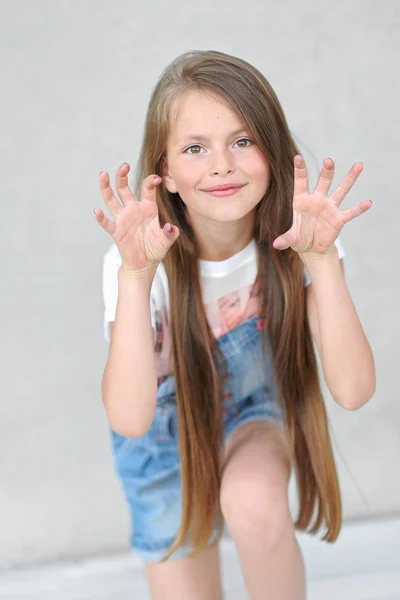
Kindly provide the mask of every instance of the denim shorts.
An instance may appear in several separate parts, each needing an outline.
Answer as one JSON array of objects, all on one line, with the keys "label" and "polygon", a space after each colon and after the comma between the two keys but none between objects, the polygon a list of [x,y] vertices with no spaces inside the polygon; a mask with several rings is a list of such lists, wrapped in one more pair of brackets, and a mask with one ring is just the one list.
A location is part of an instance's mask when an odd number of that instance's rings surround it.
[{"label": "denim shorts", "polygon": [[[169,376],[158,388],[156,415],[147,434],[139,438],[126,438],[111,430],[111,435],[116,471],[120,479],[130,511],[132,522],[131,546],[133,551],[147,561],[160,561],[174,541],[180,527],[181,517],[181,491],[178,422],[174,376]],[[241,324],[221,337],[218,342],[227,362],[228,376],[226,382],[224,402],[224,441],[239,427],[251,421],[274,420],[281,423],[283,419],[276,397],[276,387],[273,379],[271,354],[269,348],[264,356],[262,351],[260,325],[261,321],[255,317]],[[187,555],[191,549],[182,545],[170,558],[179,558]]]}]

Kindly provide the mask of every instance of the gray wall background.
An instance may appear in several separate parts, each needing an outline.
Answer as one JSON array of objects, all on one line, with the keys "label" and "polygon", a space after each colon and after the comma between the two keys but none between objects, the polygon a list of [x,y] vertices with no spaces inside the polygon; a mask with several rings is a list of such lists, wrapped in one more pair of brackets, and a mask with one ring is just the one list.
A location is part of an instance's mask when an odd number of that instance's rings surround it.
[{"label": "gray wall background", "polygon": [[103,340],[101,275],[102,257],[112,241],[94,221],[93,208],[102,205],[97,183],[99,170],[113,172],[124,161],[136,164],[148,99],[159,73],[175,56],[189,49],[216,49],[241,56],[262,70],[278,93],[294,135],[312,152],[305,155],[313,174],[327,155],[337,161],[337,182],[357,159],[363,161],[366,168],[344,207],[367,198],[375,201],[370,212],[347,225],[341,237],[347,253],[346,268],[348,283],[376,357],[378,388],[374,399],[360,411],[348,414],[327,398],[343,492],[345,520],[383,518],[400,512],[400,404],[398,394],[399,287],[398,248],[400,211],[398,185],[400,4],[395,0],[282,1],[238,0],[211,2],[115,1],[15,0],[1,3],[0,38],[1,84],[0,139],[2,259],[0,455],[0,568],[121,551],[128,548],[128,513],[112,466],[107,425],[99,392],[108,347]]}]

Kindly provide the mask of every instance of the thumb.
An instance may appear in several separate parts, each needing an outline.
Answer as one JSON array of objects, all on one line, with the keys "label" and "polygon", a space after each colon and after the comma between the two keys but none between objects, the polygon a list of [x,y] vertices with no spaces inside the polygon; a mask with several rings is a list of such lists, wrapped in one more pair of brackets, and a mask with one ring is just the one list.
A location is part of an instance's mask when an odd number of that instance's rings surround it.
[{"label": "thumb", "polygon": [[169,223],[166,223],[162,230],[163,236],[163,244],[164,248],[168,251],[169,249],[178,238],[180,234],[179,228]]},{"label": "thumb", "polygon": [[274,240],[273,244],[272,244],[275,249],[278,250],[284,250],[290,247],[291,247],[292,243],[291,235],[289,233],[285,233]]}]

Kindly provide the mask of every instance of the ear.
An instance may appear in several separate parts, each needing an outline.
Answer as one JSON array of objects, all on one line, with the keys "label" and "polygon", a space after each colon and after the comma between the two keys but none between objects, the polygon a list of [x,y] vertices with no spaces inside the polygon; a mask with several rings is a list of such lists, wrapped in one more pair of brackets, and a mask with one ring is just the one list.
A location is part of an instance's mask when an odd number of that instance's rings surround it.
[{"label": "ear", "polygon": [[169,192],[172,193],[177,193],[177,188],[175,183],[172,177],[169,172],[166,158],[164,157],[163,161],[162,162],[162,175],[164,184]]},{"label": "ear", "polygon": [[178,190],[172,177],[169,171],[166,157],[163,158],[163,159],[161,168],[163,181],[165,186],[170,193],[171,191],[171,194],[175,194],[179,191]]}]

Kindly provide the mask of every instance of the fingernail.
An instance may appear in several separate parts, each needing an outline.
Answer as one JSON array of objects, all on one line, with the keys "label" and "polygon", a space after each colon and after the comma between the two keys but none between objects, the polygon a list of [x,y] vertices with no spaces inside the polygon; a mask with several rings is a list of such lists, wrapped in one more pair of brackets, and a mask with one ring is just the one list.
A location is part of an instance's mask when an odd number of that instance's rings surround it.
[{"label": "fingernail", "polygon": [[161,177],[157,175],[155,175],[154,178],[154,182],[158,183],[162,181],[162,177]]},{"label": "fingernail", "polygon": [[124,162],[120,167],[120,168],[127,167],[129,169],[130,169],[130,165],[128,163]]},{"label": "fingernail", "polygon": [[168,234],[172,234],[174,232],[174,228],[173,225],[169,224],[168,228],[167,229]]}]

